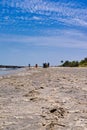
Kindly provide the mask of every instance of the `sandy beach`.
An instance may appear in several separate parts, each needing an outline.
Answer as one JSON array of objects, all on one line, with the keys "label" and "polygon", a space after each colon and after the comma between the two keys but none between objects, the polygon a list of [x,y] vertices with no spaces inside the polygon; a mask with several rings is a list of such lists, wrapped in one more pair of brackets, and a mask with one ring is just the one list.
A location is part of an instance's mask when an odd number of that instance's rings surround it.
[{"label": "sandy beach", "polygon": [[49,68],[26,68],[16,73],[2,76],[0,76],[0,130],[87,130],[87,68],[69,68],[51,67]]}]

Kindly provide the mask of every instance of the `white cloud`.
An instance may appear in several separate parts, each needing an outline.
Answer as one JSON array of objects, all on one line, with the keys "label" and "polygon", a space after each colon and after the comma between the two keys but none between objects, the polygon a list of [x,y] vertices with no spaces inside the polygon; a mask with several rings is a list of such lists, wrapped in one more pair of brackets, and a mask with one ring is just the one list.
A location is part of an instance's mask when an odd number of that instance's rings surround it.
[{"label": "white cloud", "polygon": [[75,30],[70,30],[68,31],[62,30],[60,34],[61,35],[51,36],[25,36],[9,35],[1,35],[0,39],[0,43],[13,43],[11,44],[16,43],[20,44],[22,43],[26,45],[30,45],[41,46],[47,46],[51,47],[50,46],[58,47],[62,47],[77,48],[82,48],[87,49],[87,38],[85,34],[77,31]]},{"label": "white cloud", "polygon": [[34,17],[31,19],[37,20],[41,20],[41,18],[36,16],[32,16]]},{"label": "white cloud", "polygon": [[[11,7],[15,6],[16,8],[20,8],[23,10],[21,11],[27,12],[34,13],[42,15],[44,15],[48,16],[48,20],[52,19],[63,22],[70,24],[76,25],[87,26],[87,8],[82,8],[80,4],[79,6],[79,4],[75,2],[71,2],[65,3],[60,1],[58,2],[51,2],[40,0],[27,0],[21,1],[16,0],[16,2],[12,1],[12,3],[8,2],[8,3]],[[38,20],[38,17],[34,16],[34,19],[37,20]]]},{"label": "white cloud", "polygon": [[5,20],[9,20],[9,16],[5,16]]},{"label": "white cloud", "polygon": [[[84,8],[80,5],[82,4],[77,3],[74,1],[70,1],[66,3],[65,1],[65,3],[60,0],[58,2],[54,2],[41,0],[22,0],[24,1],[18,0],[14,0],[16,1],[12,0],[12,1],[8,0],[7,1],[3,1],[3,5],[7,5],[11,7],[15,7],[17,9],[22,9],[20,10],[23,14],[23,12],[32,13],[38,14],[43,16],[47,16],[47,20],[48,18],[49,22],[52,18],[54,21],[62,22],[66,24],[74,25],[79,26],[77,25],[82,26],[83,26],[87,27],[87,8]],[[39,18],[40,17],[34,16],[33,19],[35,20],[43,20]],[[29,19],[27,20],[32,20],[32,19],[24,18],[27,16],[22,16],[25,20]],[[45,20],[44,21],[45,23]]]}]

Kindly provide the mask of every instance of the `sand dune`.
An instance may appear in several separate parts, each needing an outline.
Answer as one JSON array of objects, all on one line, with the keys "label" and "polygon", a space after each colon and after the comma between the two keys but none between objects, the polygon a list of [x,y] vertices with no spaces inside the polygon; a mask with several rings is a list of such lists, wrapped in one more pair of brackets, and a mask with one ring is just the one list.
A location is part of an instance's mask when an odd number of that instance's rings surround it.
[{"label": "sand dune", "polygon": [[87,130],[87,68],[63,68],[51,67],[46,69],[42,68],[32,68],[30,69],[26,68],[22,71],[20,71],[17,73],[0,77],[0,130]]}]

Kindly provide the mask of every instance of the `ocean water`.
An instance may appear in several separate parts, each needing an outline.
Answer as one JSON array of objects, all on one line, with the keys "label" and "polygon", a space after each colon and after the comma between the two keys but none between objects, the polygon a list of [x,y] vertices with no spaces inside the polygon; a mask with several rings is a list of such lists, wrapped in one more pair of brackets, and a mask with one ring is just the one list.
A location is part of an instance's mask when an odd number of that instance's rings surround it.
[{"label": "ocean water", "polygon": [[0,68],[0,76],[8,74],[10,74],[16,71],[18,69],[8,68]]}]

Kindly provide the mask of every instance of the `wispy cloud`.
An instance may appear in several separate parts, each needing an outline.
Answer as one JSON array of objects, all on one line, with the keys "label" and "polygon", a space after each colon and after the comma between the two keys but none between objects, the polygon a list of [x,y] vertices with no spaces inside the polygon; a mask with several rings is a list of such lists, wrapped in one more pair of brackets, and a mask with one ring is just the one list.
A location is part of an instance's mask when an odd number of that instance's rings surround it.
[{"label": "wispy cloud", "polygon": [[[42,24],[50,24],[51,27],[51,23],[52,21],[55,26],[54,22],[74,26],[82,26],[87,27],[87,9],[86,7],[84,8],[80,6],[82,5],[75,2],[71,2],[73,1],[66,3],[60,1],[60,0],[57,2],[48,1],[38,0],[26,0],[20,1],[22,0],[18,0],[12,1],[8,0],[2,2],[3,7],[8,6],[7,11],[8,12],[10,6],[11,7],[13,8],[12,13],[7,13],[9,15],[3,15],[3,19],[0,21],[0,25],[13,24],[14,24],[13,32],[14,31],[18,32],[17,31],[17,30],[26,32],[28,24],[29,25],[30,23],[30,25],[28,28],[32,26],[32,21],[36,21],[37,23],[37,25]],[[54,28],[54,30],[48,29],[46,27],[45,31],[37,28],[37,30],[39,30],[41,35],[41,30],[43,35],[35,37],[34,36],[30,37],[26,36],[22,36],[22,39],[21,36],[11,36],[11,40],[9,36],[4,36],[7,38],[1,37],[0,40],[3,43],[7,41],[10,42],[14,42],[27,43],[37,45],[57,46],[68,47],[72,47],[87,48],[87,42],[86,44],[87,39],[85,35],[85,34],[75,30],[59,30]],[[5,8],[2,13],[3,14],[5,14]],[[7,31],[11,30],[11,28],[6,28],[8,29]],[[24,21],[27,21],[26,25],[24,22]],[[15,11],[20,11],[20,13],[19,13]],[[15,16],[13,15],[14,13],[15,15]],[[2,21],[6,20],[5,21],[5,22]],[[3,30],[2,26],[1,27]],[[31,24],[30,22],[31,20]],[[25,26],[23,25],[25,24]]]},{"label": "wispy cloud", "polygon": [[[34,13],[34,15],[40,15],[40,17],[35,16],[31,17],[31,19],[29,19],[28,15],[26,19],[26,16],[18,16],[21,18],[27,20],[34,20],[32,19],[36,20],[44,20],[44,23],[46,19],[49,20],[58,21],[56,22],[61,22],[68,25],[83,26],[87,27],[87,10],[86,6],[85,8],[81,7],[81,4],[76,3],[75,0],[73,3],[73,1],[65,3],[61,1],[55,2],[39,0],[22,0],[24,1],[19,0],[11,1],[11,2],[8,0],[5,3],[3,0],[3,5],[7,5],[11,7],[15,7],[16,10],[20,9],[22,10],[20,10],[22,14],[21,15],[23,15],[23,13],[27,12],[28,13]],[[5,19],[9,17],[8,16],[6,17],[5,18]],[[43,18],[41,19],[41,15],[42,16]],[[47,16],[45,17],[43,17],[43,16]]]},{"label": "wispy cloud", "polygon": [[[19,44],[19,43],[21,44],[22,43],[28,46],[30,45],[39,46],[50,46],[48,47],[52,46],[57,47],[76,48],[82,48],[87,49],[87,39],[86,35],[82,33],[75,30],[70,30],[72,31],[68,30],[69,31],[63,30],[62,32],[61,30],[61,34],[59,30],[60,35],[52,36],[48,35],[50,36],[33,36],[35,37],[31,36],[32,37],[28,36],[24,36],[20,37],[22,36],[12,35],[1,35],[0,39],[1,43],[15,43]],[[56,30],[57,32],[58,34],[58,30]]]}]

